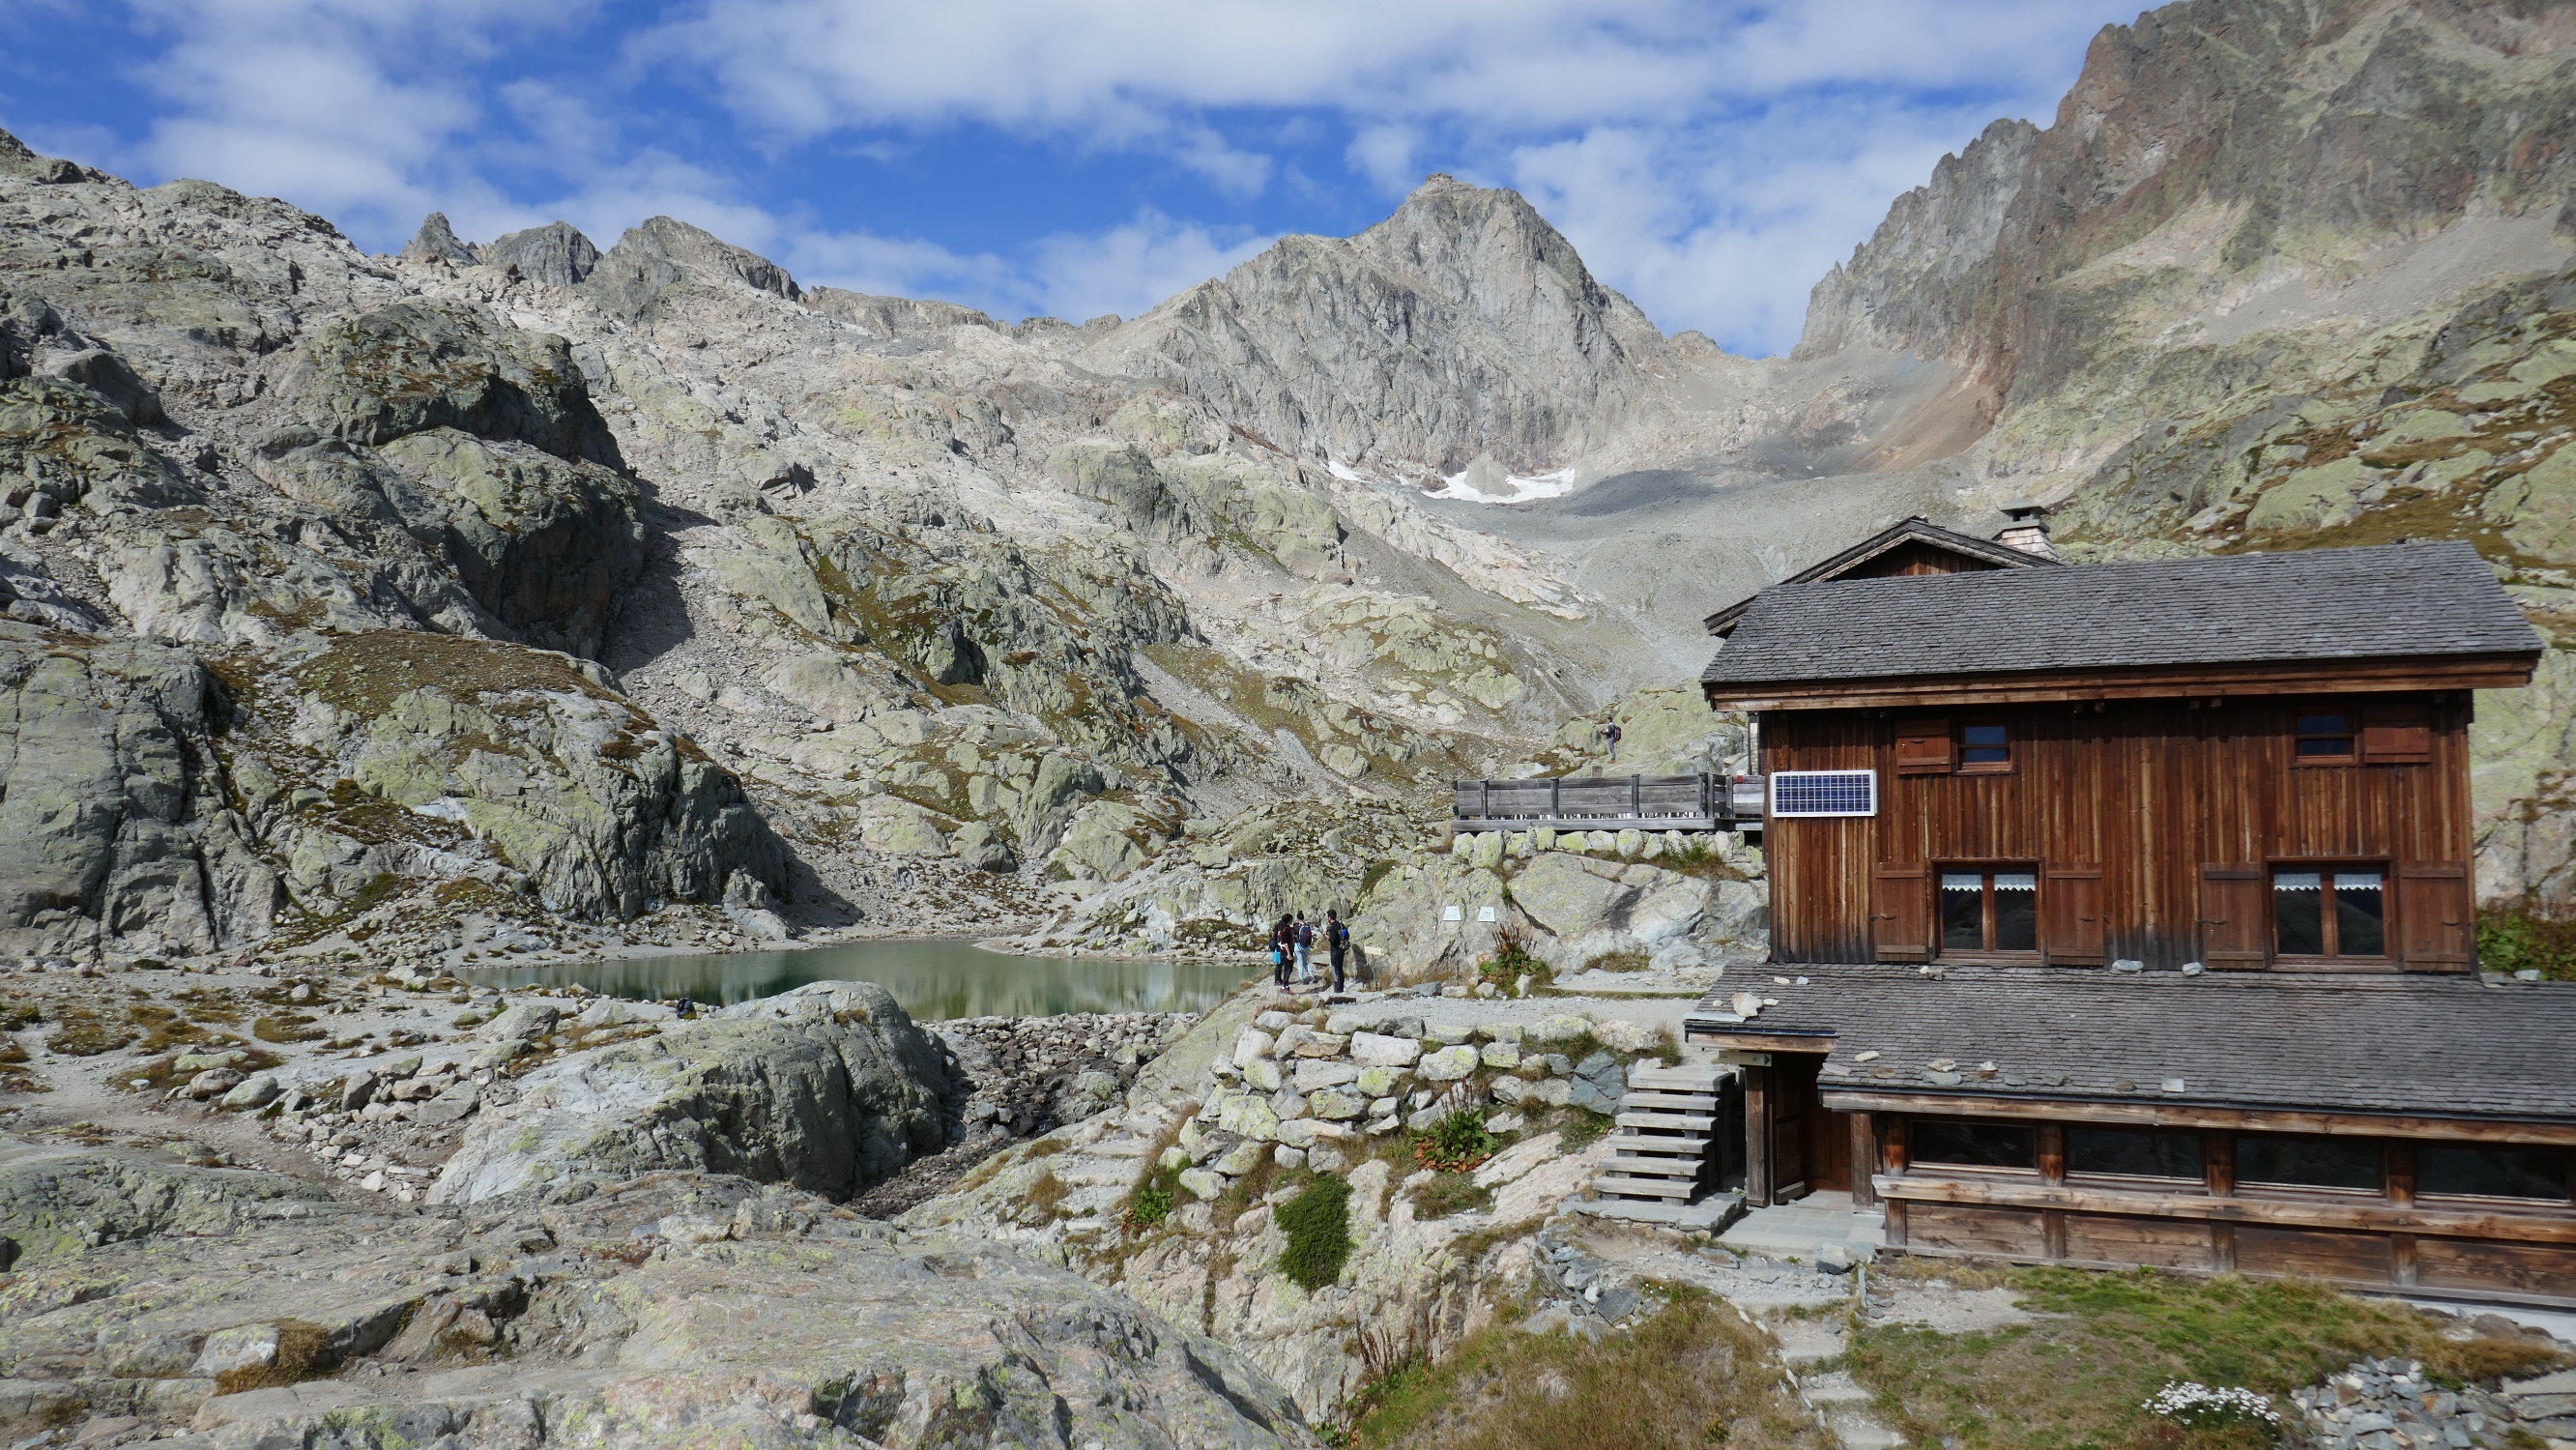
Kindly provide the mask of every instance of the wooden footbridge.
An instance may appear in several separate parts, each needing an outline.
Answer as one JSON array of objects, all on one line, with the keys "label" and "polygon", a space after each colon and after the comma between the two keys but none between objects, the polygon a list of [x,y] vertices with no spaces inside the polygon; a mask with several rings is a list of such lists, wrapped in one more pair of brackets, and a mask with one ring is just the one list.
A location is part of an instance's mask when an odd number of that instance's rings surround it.
[{"label": "wooden footbridge", "polygon": [[1681,775],[1580,776],[1455,781],[1454,830],[1464,832],[1549,828],[1562,830],[1759,831],[1763,826],[1765,789],[1762,779],[1702,773]]}]

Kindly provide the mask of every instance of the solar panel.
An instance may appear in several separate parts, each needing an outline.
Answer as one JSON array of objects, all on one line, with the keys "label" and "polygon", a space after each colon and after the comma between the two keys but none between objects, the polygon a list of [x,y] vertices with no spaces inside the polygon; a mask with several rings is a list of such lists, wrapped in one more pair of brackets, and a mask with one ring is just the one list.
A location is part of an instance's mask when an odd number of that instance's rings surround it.
[{"label": "solar panel", "polygon": [[1772,797],[1771,814],[1776,817],[1866,817],[1876,815],[1876,772],[1872,770],[1846,770],[1838,771],[1784,771],[1771,774]]}]

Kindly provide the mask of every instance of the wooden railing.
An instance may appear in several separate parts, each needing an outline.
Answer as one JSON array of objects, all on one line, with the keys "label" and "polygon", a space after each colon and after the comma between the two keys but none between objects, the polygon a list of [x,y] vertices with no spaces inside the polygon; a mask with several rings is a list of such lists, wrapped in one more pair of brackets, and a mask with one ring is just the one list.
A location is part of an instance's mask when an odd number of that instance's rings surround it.
[{"label": "wooden railing", "polygon": [[1543,827],[1562,829],[1759,830],[1763,818],[1764,786],[1759,778],[1733,782],[1717,774],[1594,776],[1455,781],[1454,829],[1461,831],[1516,830]]}]

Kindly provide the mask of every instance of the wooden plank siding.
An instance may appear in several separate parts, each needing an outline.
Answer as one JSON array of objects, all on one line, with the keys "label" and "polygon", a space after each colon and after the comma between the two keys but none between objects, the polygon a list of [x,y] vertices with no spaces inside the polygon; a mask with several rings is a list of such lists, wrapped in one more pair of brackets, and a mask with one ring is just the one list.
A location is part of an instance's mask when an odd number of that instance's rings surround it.
[{"label": "wooden plank siding", "polygon": [[[1953,706],[1941,711],[1807,710],[1764,712],[1760,724],[1764,771],[1873,769],[1879,776],[1879,813],[1873,818],[1785,818],[1770,823],[1774,959],[1783,963],[1937,959],[1937,902],[1928,894],[1907,914],[1927,924],[1919,942],[1884,942],[1893,890],[1934,891],[1933,873],[1945,865],[2025,866],[2041,872],[2043,946],[2053,964],[2088,965],[2123,957],[2166,969],[2190,960],[2259,967],[2269,955],[2272,864],[2295,862],[2375,864],[2383,868],[2390,958],[2376,965],[2467,971],[2467,894],[2471,840],[2467,735],[2472,697],[2458,690],[2400,695],[2100,701],[2053,705]],[[2295,756],[2295,715],[2325,707],[2351,711],[2358,732],[2365,702],[2386,719],[2385,706],[2423,712],[2395,753],[2408,763],[2310,764]],[[2013,756],[2008,772],[1898,771],[1898,736],[1930,717],[2007,725]],[[2263,914],[2256,959],[2210,960],[2203,925],[2212,867],[2254,887],[2231,898]],[[2049,898],[2052,890],[2090,893],[2080,910]],[[1920,887],[1892,884],[1915,871]]]},{"label": "wooden plank siding", "polygon": [[1991,561],[1973,557],[1919,539],[1885,551],[1834,577],[1851,578],[1905,577],[1990,570],[2000,566]]},{"label": "wooden plank siding", "polygon": [[2317,1279],[2349,1288],[2503,1300],[2561,1307],[2576,1305],[2576,1202],[2458,1198],[2417,1201],[2409,1143],[2392,1142],[2376,1193],[2240,1186],[2234,1178],[2232,1134],[2208,1133],[2202,1180],[2070,1177],[2050,1146],[2058,1134],[2043,1124],[2035,1163],[2019,1168],[1975,1168],[1910,1162],[1908,1115],[1886,1115],[1872,1122],[1882,1148],[1870,1192],[1886,1210],[1889,1247],[1908,1253],[2095,1267],[2128,1266]]}]

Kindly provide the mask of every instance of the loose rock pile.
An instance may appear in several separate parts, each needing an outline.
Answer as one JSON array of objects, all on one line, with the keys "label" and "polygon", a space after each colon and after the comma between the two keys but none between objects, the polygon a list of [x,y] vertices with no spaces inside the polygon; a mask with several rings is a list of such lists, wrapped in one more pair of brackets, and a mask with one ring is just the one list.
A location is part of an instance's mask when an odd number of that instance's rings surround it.
[{"label": "loose rock pile", "polygon": [[987,1124],[1020,1138],[1083,1119],[1115,1105],[1140,1068],[1190,1027],[1194,1014],[1070,1014],[1048,1017],[977,1017],[932,1024],[930,1029],[946,1042],[972,1085],[963,1120],[970,1133]]},{"label": "loose rock pile", "polygon": [[2323,1384],[2294,1391],[2291,1399],[2305,1415],[2319,1450],[2465,1450],[2471,1447],[2504,1447],[2529,1437],[2545,1442],[2549,1450],[2576,1448],[2576,1369],[2504,1384],[2493,1393],[2473,1386],[2453,1391],[2428,1381],[2420,1362],[2391,1359],[2362,1360]]},{"label": "loose rock pile", "polygon": [[924,1157],[852,1201],[852,1208],[869,1217],[892,1217],[947,1189],[988,1157],[1018,1141],[1090,1117],[1118,1104],[1140,1069],[1188,1031],[1196,1016],[1186,1013],[1148,1014],[1069,1014],[1052,1017],[977,1017],[930,1024],[927,1029],[949,1049],[952,1071],[966,1092],[950,1146]]}]

